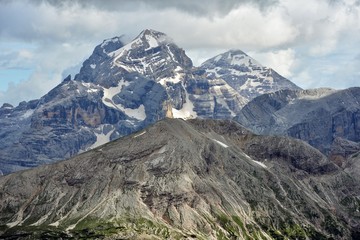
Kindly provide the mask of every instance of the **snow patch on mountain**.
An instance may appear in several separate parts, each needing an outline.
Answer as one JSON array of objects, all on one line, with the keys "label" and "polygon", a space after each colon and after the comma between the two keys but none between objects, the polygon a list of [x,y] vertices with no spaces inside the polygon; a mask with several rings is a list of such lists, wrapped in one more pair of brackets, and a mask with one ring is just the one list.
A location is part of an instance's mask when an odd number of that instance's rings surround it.
[{"label": "snow patch on mountain", "polygon": [[146,114],[144,105],[142,104],[137,108],[136,109],[126,108],[124,107],[120,104],[116,104],[116,107],[122,111],[128,116],[142,121],[146,119]]},{"label": "snow patch on mountain", "polygon": [[175,84],[180,82],[183,81],[184,77],[184,74],[179,72],[183,70],[180,66],[177,66],[175,70],[174,71],[174,76],[170,77],[161,78],[159,81],[160,84],[164,86],[165,86],[167,82],[169,82]]},{"label": "snow patch on mountain", "polygon": [[134,136],[133,138],[136,138],[141,136],[145,134],[147,132],[145,131],[142,132]]},{"label": "snow patch on mountain", "polygon": [[149,45],[150,46],[146,49],[144,50],[148,50],[156,47],[159,46],[158,41],[151,35],[145,35],[145,37]]},{"label": "snow patch on mountain", "polygon": [[127,108],[120,104],[115,104],[113,101],[113,97],[121,92],[122,88],[129,85],[129,82],[122,80],[121,80],[118,85],[119,86],[107,88],[103,88],[104,95],[102,99],[103,102],[106,106],[120,110],[126,114],[127,116],[140,120],[145,120],[146,116],[145,109],[144,105],[142,103],[137,109]]},{"label": "snow patch on mountain", "polygon": [[253,162],[264,168],[268,168],[267,167],[264,163],[254,160],[252,160]]},{"label": "snow patch on mountain", "polygon": [[112,125],[104,124],[100,126],[94,130],[94,134],[95,134],[97,139],[95,143],[90,146],[89,149],[93,149],[104,144],[109,142],[111,134],[115,131],[114,127]]},{"label": "snow patch on mountain", "polygon": [[212,139],[212,140],[221,146],[225,148],[228,148],[229,146],[222,142],[215,139]]},{"label": "snow patch on mountain", "polygon": [[109,106],[110,107],[114,107],[115,105],[112,101],[113,97],[119,93],[120,93],[123,87],[129,85],[129,82],[122,80],[120,80],[118,84],[118,86],[114,87],[107,88],[103,88],[104,95],[102,99],[105,105]]},{"label": "snow patch on mountain", "polygon": [[189,119],[193,119],[197,117],[197,113],[194,110],[194,106],[193,102],[189,99],[189,96],[187,92],[186,93],[185,92],[186,96],[185,102],[180,110],[175,109],[177,108],[172,108],[173,117],[176,118]]},{"label": "snow patch on mountain", "polygon": [[30,109],[26,111],[20,118],[22,119],[26,119],[32,116],[34,112],[34,110],[32,109]]}]

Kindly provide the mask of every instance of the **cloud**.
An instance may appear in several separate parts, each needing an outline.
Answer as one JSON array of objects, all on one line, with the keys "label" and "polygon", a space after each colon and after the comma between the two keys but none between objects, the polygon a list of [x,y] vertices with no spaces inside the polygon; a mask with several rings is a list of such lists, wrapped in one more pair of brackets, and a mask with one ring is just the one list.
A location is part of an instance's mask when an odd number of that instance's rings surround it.
[{"label": "cloud", "polygon": [[258,60],[262,65],[273,68],[276,71],[280,74],[287,78],[291,78],[293,74],[293,69],[295,66],[297,61],[295,51],[292,49],[288,48],[283,50],[273,51],[254,53],[249,53],[252,57]]},{"label": "cloud", "polygon": [[78,5],[82,8],[94,8],[106,11],[126,12],[133,11],[137,11],[139,8],[155,10],[160,11],[158,10],[177,9],[175,10],[198,16],[206,16],[210,17],[218,15],[223,16],[230,12],[233,9],[246,4],[254,5],[263,10],[277,3],[279,0],[225,0],[227,1],[219,0],[207,0],[205,4],[203,1],[184,0],[180,1],[176,0],[169,0],[165,1],[161,0],[106,0],[108,1],[90,0],[85,1],[79,0],[67,0],[63,1],[51,0],[43,1],[45,0],[33,0],[32,3],[38,4],[47,3],[58,8],[66,8],[72,5]]},{"label": "cloud", "polygon": [[[47,93],[51,89],[56,86],[59,82],[61,75],[59,74],[49,73],[44,71],[42,72],[36,72],[30,76],[27,80],[16,83],[9,83],[8,89],[5,91],[0,91],[0,103],[9,103],[13,105],[17,105],[20,101],[28,101],[34,99],[34,96],[41,96]],[[46,81],[43,80],[46,79]]]},{"label": "cloud", "polygon": [[[10,99],[27,100],[39,97],[50,89],[44,90],[44,86],[50,87],[60,83],[66,73],[74,73],[82,61],[90,55],[95,46],[104,39],[125,34],[128,41],[146,28],[152,28],[166,33],[193,58],[194,64],[198,65],[206,59],[229,49],[240,49],[247,52],[261,63],[269,66],[300,84],[304,88],[325,84],[341,87],[356,85],[359,67],[354,59],[360,52],[356,52],[360,38],[360,2],[352,0],[308,0],[302,1],[280,0],[210,0],[205,2],[189,0],[178,1],[172,0],[112,0],[104,1],[90,0],[86,1],[76,0],[57,1],[53,0],[0,0],[0,70],[11,68],[16,69],[32,69],[32,75],[24,82],[11,85],[7,91],[0,92],[0,102]],[[17,43],[17,46],[8,51],[2,46],[8,43]],[[17,97],[10,95],[17,90],[22,92],[22,96]],[[347,79],[342,81],[336,81],[337,77]],[[32,89],[27,91],[25,87],[31,85]]]}]

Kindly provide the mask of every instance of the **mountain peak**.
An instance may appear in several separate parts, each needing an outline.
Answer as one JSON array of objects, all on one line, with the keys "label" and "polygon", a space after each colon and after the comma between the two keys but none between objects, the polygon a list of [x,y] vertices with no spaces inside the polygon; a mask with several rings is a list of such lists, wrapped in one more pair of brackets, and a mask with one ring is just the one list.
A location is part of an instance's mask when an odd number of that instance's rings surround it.
[{"label": "mountain peak", "polygon": [[158,46],[170,43],[173,43],[173,40],[164,33],[155,30],[149,29],[145,29],[135,38],[133,42],[138,42],[139,40],[147,45],[149,45],[148,47],[149,49],[154,48]]},{"label": "mountain peak", "polygon": [[242,65],[247,66],[253,66],[262,67],[262,65],[255,60],[244,52],[238,49],[232,49],[234,50],[230,50],[220,55],[222,58],[223,59],[231,65],[235,65],[242,66]]},{"label": "mountain peak", "polygon": [[165,33],[151,29],[145,29],[139,34],[140,36],[147,35],[151,35],[155,36],[160,35],[166,35]]},{"label": "mountain peak", "polygon": [[207,77],[212,78],[222,78],[232,87],[244,96],[250,99],[265,93],[272,92],[282,89],[300,89],[300,88],[271,69],[263,66],[251,57],[242,51],[237,49],[233,49],[218,55],[204,62],[204,63],[199,67],[207,72]]},{"label": "mountain peak", "polygon": [[248,56],[246,53],[239,49],[230,49],[230,50],[224,53],[225,54],[240,55]]},{"label": "mountain peak", "polygon": [[107,54],[116,50],[124,46],[124,44],[121,39],[122,37],[123,36],[118,37],[118,36],[108,39],[106,39],[99,45],[99,49],[103,50],[102,51],[102,52]]}]

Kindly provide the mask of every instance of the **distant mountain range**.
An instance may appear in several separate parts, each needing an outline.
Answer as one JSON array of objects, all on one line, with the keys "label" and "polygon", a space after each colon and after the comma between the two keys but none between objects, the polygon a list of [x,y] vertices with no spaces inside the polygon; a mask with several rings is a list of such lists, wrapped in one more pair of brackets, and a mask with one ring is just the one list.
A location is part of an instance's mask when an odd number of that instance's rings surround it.
[{"label": "distant mountain range", "polygon": [[124,43],[117,37],[106,40],[97,46],[74,78],[69,76],[40,99],[21,103],[17,107],[4,103],[0,109],[0,176],[0,197],[0,239],[344,239],[360,239],[360,88],[336,90],[326,88],[303,90],[271,69],[263,66],[240,50],[231,50],[207,60],[198,67],[194,67],[190,58],[164,33],[146,29],[130,43]]},{"label": "distant mountain range", "polygon": [[359,229],[360,160],[359,153],[350,158],[346,167],[342,170],[317,150],[302,141],[291,138],[255,135],[235,122],[227,120],[195,120],[165,119],[141,131],[81,154],[69,160],[0,177],[0,235],[2,239],[79,239],[83,238],[100,239],[359,239]]},{"label": "distant mountain range", "polygon": [[70,76],[40,99],[21,103],[17,108],[5,103],[0,109],[0,171],[4,174],[67,158],[143,128],[167,116],[177,118],[201,118],[230,119],[238,115],[243,107],[253,98],[262,94],[284,89],[296,90],[301,89],[271,69],[263,66],[239,50],[232,50],[208,60],[199,67],[194,67],[190,58],[167,36],[163,33],[152,30],[145,30],[130,43],[125,44],[117,37],[106,40],[95,48],[93,54],[84,62],[80,71],[73,80]]},{"label": "distant mountain range", "polygon": [[283,90],[276,92],[262,95],[250,101],[238,114],[234,119],[257,134],[272,135],[284,135],[289,136],[303,140],[315,147],[335,161],[339,166],[343,166],[348,156],[360,150],[360,88],[356,87],[343,90],[324,89],[302,90]]}]

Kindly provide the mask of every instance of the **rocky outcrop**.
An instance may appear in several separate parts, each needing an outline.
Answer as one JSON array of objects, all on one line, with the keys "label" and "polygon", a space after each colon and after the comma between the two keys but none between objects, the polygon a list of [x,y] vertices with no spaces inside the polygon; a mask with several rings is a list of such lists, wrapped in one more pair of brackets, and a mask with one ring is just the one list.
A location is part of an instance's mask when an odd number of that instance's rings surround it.
[{"label": "rocky outcrop", "polygon": [[[354,210],[359,190],[357,175],[344,172],[326,159],[321,153],[302,141],[281,137],[270,138],[255,135],[234,122],[209,120],[188,120],[166,119],[141,131],[79,155],[72,159],[0,177],[0,238],[9,239],[18,236],[30,238],[44,238],[50,236],[56,238],[87,237],[112,239],[121,238],[143,239],[147,237],[160,238],[170,238],[241,239],[245,238],[270,239],[286,238],[295,239],[349,239],[357,234],[359,221]],[[348,163],[356,162],[355,158]]]},{"label": "rocky outcrop", "polygon": [[298,91],[284,90],[260,96],[251,101],[243,108],[235,119],[240,123],[259,134],[268,134],[285,135],[297,138],[305,141],[327,155],[331,155],[331,149],[334,139],[339,138],[345,139],[354,142],[359,142],[360,138],[360,128],[359,119],[360,109],[359,104],[360,88],[351,88],[343,90],[319,89]]}]

